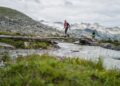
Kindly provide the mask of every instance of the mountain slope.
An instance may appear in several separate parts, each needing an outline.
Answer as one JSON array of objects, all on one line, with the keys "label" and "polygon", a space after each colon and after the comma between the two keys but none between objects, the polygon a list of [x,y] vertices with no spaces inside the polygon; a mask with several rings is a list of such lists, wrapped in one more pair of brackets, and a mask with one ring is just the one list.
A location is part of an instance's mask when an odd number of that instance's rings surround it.
[{"label": "mountain slope", "polygon": [[7,32],[17,33],[27,35],[47,36],[52,36],[57,35],[61,32],[59,32],[56,30],[48,26],[38,22],[32,19],[26,15],[22,13],[12,9],[3,7],[0,7],[0,31]]},{"label": "mountain slope", "polygon": [[[70,34],[74,37],[80,38],[82,36],[91,37],[93,31],[95,31],[96,35],[96,39],[99,39],[108,40],[109,38],[113,40],[120,40],[120,27],[105,27],[100,25],[96,23],[92,24],[88,23],[79,23],[81,24],[76,23],[75,24],[71,24],[71,27],[69,31],[67,32]],[[53,23],[45,21],[42,21],[42,23],[45,23],[43,24],[48,25],[62,31],[64,30],[63,27],[63,23],[61,22],[53,22]]]},{"label": "mountain slope", "polygon": [[14,19],[18,18],[16,19],[20,18],[24,19],[24,18],[28,19],[32,19],[30,18],[29,17],[25,15],[20,12],[16,11],[16,10],[4,7],[0,7],[0,16],[6,16],[10,18]]},{"label": "mountain slope", "polygon": [[110,39],[115,40],[120,40],[120,28],[118,27],[105,27],[98,24],[97,23],[93,24],[81,23],[82,24],[72,25],[71,29],[72,28],[74,28],[70,33],[74,35],[76,37],[84,36],[88,36],[91,37],[93,31],[95,31],[96,35],[96,39],[101,39],[106,40]]}]

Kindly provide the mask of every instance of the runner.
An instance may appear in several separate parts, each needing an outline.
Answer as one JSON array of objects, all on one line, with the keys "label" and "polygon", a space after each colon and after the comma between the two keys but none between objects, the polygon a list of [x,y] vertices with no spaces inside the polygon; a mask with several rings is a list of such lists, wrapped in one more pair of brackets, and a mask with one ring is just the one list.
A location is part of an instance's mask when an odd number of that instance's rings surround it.
[{"label": "runner", "polygon": [[64,24],[65,33],[65,37],[68,36],[70,35],[68,34],[67,33],[68,29],[70,28],[70,25],[65,19]]}]

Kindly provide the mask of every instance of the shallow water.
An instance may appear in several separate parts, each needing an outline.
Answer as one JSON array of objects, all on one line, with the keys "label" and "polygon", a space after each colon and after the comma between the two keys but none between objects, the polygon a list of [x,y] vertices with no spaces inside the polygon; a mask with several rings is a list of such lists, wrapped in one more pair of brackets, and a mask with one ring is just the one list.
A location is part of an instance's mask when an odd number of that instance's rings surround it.
[{"label": "shallow water", "polygon": [[77,57],[81,58],[95,61],[99,59],[100,58],[104,59],[103,60],[104,67],[106,67],[108,69],[117,68],[115,69],[120,69],[120,60],[116,60],[119,59],[120,59],[120,51],[111,50],[107,49],[97,46],[86,46],[78,45],[70,43],[61,43],[57,44],[61,47],[60,49],[53,52],[52,50],[51,55],[53,54],[58,56],[65,57],[63,56],[72,57]]},{"label": "shallow water", "polygon": [[[70,43],[58,42],[58,44],[57,45],[61,48],[59,49],[44,50],[40,49],[36,50],[33,49],[29,50],[25,49],[27,50],[20,49],[16,50],[8,50],[9,53],[13,60],[15,61],[15,59],[19,56],[24,56],[34,54],[47,54],[60,57],[62,58],[67,57],[76,58],[74,57],[85,59],[91,60],[95,61],[98,60],[99,57],[103,58],[103,62],[105,67],[108,69],[110,69],[115,68],[120,69],[120,60],[116,60],[119,59],[120,59],[120,51],[111,50],[99,47],[100,46],[83,46],[75,44]],[[1,51],[3,52],[7,50],[0,50]]]},{"label": "shallow water", "polygon": [[87,59],[95,59],[96,57],[111,58],[120,58],[120,51],[118,51],[107,49],[97,46],[85,46],[69,43],[58,43],[58,46],[62,47],[61,48],[53,52],[56,52],[54,53],[61,55],[62,56],[66,55],[64,56],[71,57],[71,56],[74,57],[87,57]]}]

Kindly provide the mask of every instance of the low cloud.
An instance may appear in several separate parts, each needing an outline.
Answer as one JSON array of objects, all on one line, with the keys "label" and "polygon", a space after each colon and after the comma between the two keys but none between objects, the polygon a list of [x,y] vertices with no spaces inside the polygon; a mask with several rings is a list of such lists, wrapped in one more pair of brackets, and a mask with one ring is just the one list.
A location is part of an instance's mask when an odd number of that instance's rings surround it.
[{"label": "low cloud", "polygon": [[40,20],[44,19],[47,20],[54,22],[55,21],[63,21],[65,19],[72,23],[79,22],[88,22],[92,23],[97,22],[103,24],[101,25],[110,26],[120,26],[120,21],[119,23],[120,18],[119,13],[120,15],[120,1],[118,0],[112,0],[114,1],[106,0],[0,0],[0,6],[5,6],[16,9],[32,17],[33,19]]}]

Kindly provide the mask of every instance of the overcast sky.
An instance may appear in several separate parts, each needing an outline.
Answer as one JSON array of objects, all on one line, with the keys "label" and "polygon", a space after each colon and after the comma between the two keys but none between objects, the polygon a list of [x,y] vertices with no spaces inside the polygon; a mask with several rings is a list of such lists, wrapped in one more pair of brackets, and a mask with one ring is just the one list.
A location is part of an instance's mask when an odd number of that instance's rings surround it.
[{"label": "overcast sky", "polygon": [[55,21],[64,21],[62,20],[66,19],[71,23],[79,23],[83,22],[88,23],[100,23],[101,25],[108,26],[120,26],[120,0],[0,0],[0,6],[4,6],[16,9],[22,12],[23,12],[33,18],[37,20],[41,20],[43,19],[45,20],[54,22]]}]

